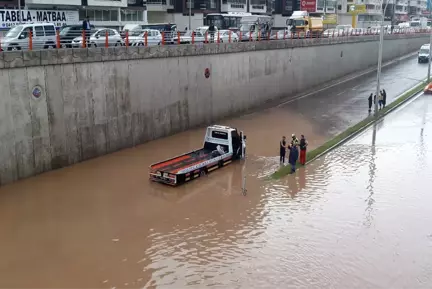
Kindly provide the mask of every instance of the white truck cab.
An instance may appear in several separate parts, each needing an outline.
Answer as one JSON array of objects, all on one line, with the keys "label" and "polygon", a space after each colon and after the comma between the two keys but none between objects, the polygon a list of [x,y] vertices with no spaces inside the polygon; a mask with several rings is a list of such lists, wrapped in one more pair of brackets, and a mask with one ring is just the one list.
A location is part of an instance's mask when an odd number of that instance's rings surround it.
[{"label": "white truck cab", "polygon": [[246,137],[243,132],[231,127],[219,125],[212,125],[207,128],[202,148],[192,151],[182,155],[150,165],[150,180],[175,186],[207,174],[234,161],[245,158],[246,152]]}]

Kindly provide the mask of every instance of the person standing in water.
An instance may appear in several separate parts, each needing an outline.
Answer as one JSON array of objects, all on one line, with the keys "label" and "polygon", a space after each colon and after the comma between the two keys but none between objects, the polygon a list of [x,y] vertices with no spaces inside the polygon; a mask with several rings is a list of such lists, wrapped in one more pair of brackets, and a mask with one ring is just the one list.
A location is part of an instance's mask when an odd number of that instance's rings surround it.
[{"label": "person standing in water", "polygon": [[296,169],[296,164],[298,157],[298,153],[297,146],[295,145],[294,145],[290,146],[289,162],[291,166],[291,173],[295,173]]},{"label": "person standing in water", "polygon": [[283,136],[281,141],[280,142],[280,163],[283,164],[285,163],[286,149],[286,138],[287,137]]},{"label": "person standing in water", "polygon": [[383,97],[382,100],[383,108],[385,108],[386,104],[386,97],[387,95],[385,89],[383,89],[382,93]]},{"label": "person standing in water", "polygon": [[306,159],[306,152],[308,144],[308,143],[304,135],[301,135],[300,144],[300,163],[301,165],[305,165]]}]

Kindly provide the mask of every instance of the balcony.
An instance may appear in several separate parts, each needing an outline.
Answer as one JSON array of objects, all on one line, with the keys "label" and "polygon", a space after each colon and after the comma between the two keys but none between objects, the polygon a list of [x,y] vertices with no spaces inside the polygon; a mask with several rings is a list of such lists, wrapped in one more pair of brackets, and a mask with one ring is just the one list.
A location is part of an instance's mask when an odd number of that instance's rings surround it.
[{"label": "balcony", "polygon": [[252,13],[266,14],[267,12],[267,4],[265,0],[250,0],[249,5],[249,12]]},{"label": "balcony", "polygon": [[169,9],[173,9],[174,7],[173,0],[147,0],[147,10],[150,11],[155,11],[164,12],[168,10]]},{"label": "balcony", "polygon": [[222,0],[221,7],[221,12],[225,13],[230,12],[247,12],[247,6],[246,1],[237,1],[233,0],[229,1],[226,0]]}]

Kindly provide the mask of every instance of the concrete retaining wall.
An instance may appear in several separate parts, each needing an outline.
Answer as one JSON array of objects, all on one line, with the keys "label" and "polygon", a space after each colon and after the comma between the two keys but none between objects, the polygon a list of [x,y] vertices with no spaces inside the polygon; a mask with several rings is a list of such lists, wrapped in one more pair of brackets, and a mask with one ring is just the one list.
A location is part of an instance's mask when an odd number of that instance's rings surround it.
[{"label": "concrete retaining wall", "polygon": [[[213,122],[225,116],[236,115],[271,100],[289,96],[356,71],[376,65],[378,46],[377,37],[345,39],[318,39],[279,41],[261,43],[213,44],[202,46],[186,46],[76,50],[62,50],[0,53],[0,184],[6,183],[88,159],[201,125]],[[390,60],[416,50],[429,39],[427,35],[398,36],[392,35],[385,38],[383,60]],[[205,79],[204,72],[208,67],[211,76]]]}]

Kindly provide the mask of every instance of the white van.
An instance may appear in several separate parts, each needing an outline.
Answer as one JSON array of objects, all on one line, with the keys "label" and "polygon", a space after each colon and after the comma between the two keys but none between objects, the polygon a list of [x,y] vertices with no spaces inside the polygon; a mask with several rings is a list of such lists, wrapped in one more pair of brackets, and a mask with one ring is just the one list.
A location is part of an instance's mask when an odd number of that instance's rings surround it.
[{"label": "white van", "polygon": [[426,44],[422,45],[418,53],[418,63],[427,63],[429,60],[430,46],[429,44]]},{"label": "white van", "polygon": [[32,49],[35,50],[50,48],[56,48],[56,29],[54,24],[50,23],[33,23],[31,24],[23,24],[15,26],[8,31],[3,39],[2,38],[1,47],[3,51],[9,51],[27,49],[29,48],[29,42],[30,30],[32,33]]}]

